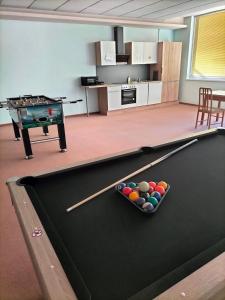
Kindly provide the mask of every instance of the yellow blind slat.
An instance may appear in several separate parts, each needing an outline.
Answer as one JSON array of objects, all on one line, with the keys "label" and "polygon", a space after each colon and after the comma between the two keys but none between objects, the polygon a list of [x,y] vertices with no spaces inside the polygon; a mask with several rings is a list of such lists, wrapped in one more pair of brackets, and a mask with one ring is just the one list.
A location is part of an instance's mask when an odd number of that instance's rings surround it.
[{"label": "yellow blind slat", "polygon": [[196,76],[213,77],[225,77],[225,11],[224,11],[212,14],[200,16],[196,18],[195,38],[193,62],[192,65],[192,74]]}]

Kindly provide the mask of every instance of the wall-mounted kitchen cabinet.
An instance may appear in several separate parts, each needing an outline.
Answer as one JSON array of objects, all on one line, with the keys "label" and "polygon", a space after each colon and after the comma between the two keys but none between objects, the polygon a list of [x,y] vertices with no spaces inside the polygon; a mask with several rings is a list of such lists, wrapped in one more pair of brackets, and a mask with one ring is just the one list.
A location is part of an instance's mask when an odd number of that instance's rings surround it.
[{"label": "wall-mounted kitchen cabinet", "polygon": [[153,64],[157,63],[157,43],[153,42],[129,42],[125,44],[126,51],[127,52],[125,53],[130,55],[129,61],[127,61],[131,64]]},{"label": "wall-mounted kitchen cabinet", "polygon": [[96,64],[99,65],[105,66],[108,65],[116,65],[116,54],[115,41],[100,41],[95,43],[96,53]]}]

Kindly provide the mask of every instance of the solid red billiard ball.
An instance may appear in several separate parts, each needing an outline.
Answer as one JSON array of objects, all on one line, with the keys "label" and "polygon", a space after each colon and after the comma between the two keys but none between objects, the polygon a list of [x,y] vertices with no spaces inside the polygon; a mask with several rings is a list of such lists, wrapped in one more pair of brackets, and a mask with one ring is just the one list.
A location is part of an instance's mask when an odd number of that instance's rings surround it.
[{"label": "solid red billiard ball", "polygon": [[156,185],[158,186],[155,187],[155,191],[159,192],[162,196],[163,195],[165,194],[165,190],[163,186]]},{"label": "solid red billiard ball", "polygon": [[149,187],[149,191],[147,191],[151,194],[154,190],[154,189],[150,184]]},{"label": "solid red billiard ball", "polygon": [[149,185],[153,187],[153,190],[155,188],[157,184],[155,182],[151,181],[150,180]]},{"label": "solid red billiard ball", "polygon": [[122,190],[122,193],[127,196],[133,191],[132,188],[128,187],[124,187]]}]

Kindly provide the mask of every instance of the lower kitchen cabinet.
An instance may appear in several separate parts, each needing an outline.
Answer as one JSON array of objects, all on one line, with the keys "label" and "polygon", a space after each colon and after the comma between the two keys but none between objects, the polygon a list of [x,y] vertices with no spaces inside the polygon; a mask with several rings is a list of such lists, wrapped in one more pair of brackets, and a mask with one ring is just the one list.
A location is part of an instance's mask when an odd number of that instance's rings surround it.
[{"label": "lower kitchen cabinet", "polygon": [[109,111],[119,109],[121,108],[121,86],[116,86],[114,87],[107,87],[107,91],[108,105],[108,109]]},{"label": "lower kitchen cabinet", "polygon": [[162,89],[162,83],[163,82],[159,81],[151,82],[149,82],[149,86],[148,99],[148,105],[154,104],[161,103]]},{"label": "lower kitchen cabinet", "polygon": [[99,88],[98,90],[98,94],[99,110],[101,114],[107,115],[107,112],[119,109],[121,109],[121,86],[108,86],[110,87]]},{"label": "lower kitchen cabinet", "polygon": [[148,84],[147,82],[145,83],[140,83],[136,85],[136,106],[140,106],[147,105],[148,101]]}]

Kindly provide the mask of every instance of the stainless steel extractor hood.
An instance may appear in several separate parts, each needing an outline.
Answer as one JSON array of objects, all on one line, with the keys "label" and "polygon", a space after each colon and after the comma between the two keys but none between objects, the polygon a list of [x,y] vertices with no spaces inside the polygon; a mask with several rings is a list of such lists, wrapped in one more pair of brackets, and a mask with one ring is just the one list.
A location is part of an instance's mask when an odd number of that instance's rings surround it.
[{"label": "stainless steel extractor hood", "polygon": [[123,27],[114,27],[114,39],[116,43],[116,62],[119,63],[123,64],[127,64],[129,57],[129,55],[125,54],[124,40],[123,37]]}]

